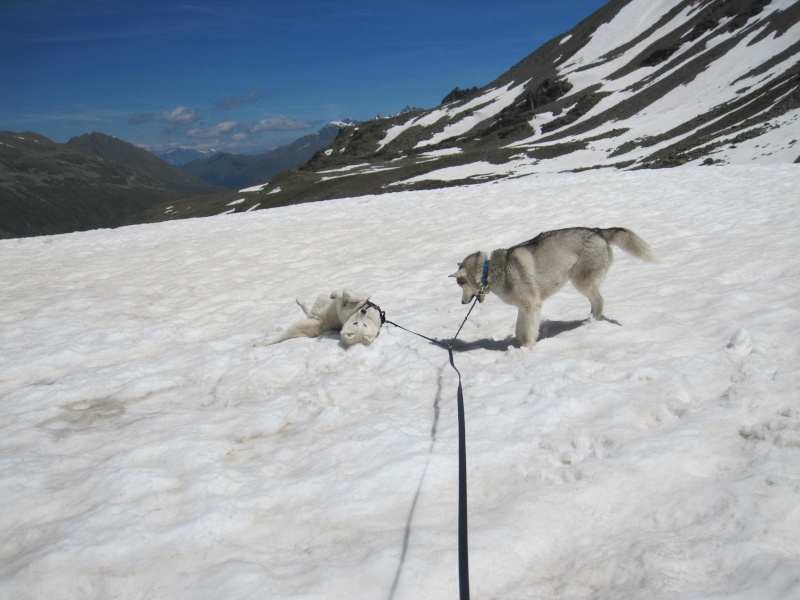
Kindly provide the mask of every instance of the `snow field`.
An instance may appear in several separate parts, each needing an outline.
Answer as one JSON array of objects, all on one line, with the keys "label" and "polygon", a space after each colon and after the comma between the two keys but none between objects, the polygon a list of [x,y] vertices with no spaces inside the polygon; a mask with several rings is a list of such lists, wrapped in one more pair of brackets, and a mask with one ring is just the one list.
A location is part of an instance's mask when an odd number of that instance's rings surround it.
[{"label": "snow field", "polygon": [[435,338],[452,337],[467,311],[449,274],[467,253],[521,242],[544,230],[577,225],[631,227],[661,255],[661,265],[647,265],[619,251],[603,287],[609,321],[584,323],[589,302],[568,287],[545,303],[541,340],[531,351],[513,346],[514,310],[491,296],[474,310],[462,333],[455,360],[464,377],[468,453],[471,586],[474,598],[796,598],[800,592],[800,427],[798,345],[800,339],[798,167],[786,165],[533,176],[470,187],[349,199],[213,218],[0,242],[0,487],[0,598],[441,598],[457,596],[456,522],[457,500],[456,380],[443,349],[388,325],[370,347],[341,348],[334,334],[253,348],[303,315],[293,300],[343,288],[369,292],[391,320]]}]

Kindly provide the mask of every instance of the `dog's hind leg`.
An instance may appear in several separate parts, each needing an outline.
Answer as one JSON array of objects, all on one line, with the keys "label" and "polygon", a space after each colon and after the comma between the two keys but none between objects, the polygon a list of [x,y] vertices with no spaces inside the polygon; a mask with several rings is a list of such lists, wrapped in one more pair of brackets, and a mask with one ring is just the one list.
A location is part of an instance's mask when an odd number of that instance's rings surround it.
[{"label": "dog's hind leg", "polygon": [[621,323],[613,319],[608,318],[603,314],[604,304],[604,300],[599,290],[599,282],[595,282],[583,288],[581,287],[573,280],[576,288],[584,295],[588,298],[591,304],[591,313],[590,320],[606,321],[616,325],[621,325]]},{"label": "dog's hind leg", "polygon": [[589,289],[585,291],[582,290],[589,300],[591,305],[591,316],[597,319],[603,316],[604,300],[599,290],[599,285],[596,284],[589,287]]},{"label": "dog's hind leg", "polygon": [[255,346],[267,346],[279,343],[289,339],[305,337],[312,338],[317,337],[329,329],[323,322],[318,319],[312,318],[307,318],[299,321],[293,324],[282,334],[277,338],[273,340],[260,342],[256,343]]},{"label": "dog's hind leg", "polygon": [[599,273],[597,272],[587,274],[579,272],[571,275],[570,279],[577,290],[585,296],[590,301],[591,307],[591,317],[598,318],[602,316],[604,307],[604,300],[600,292],[600,285],[605,275],[605,271]]},{"label": "dog's hind leg", "polygon": [[303,311],[308,318],[312,318],[311,310],[308,307],[306,303],[302,300],[298,298],[298,299],[295,300],[298,305]]}]

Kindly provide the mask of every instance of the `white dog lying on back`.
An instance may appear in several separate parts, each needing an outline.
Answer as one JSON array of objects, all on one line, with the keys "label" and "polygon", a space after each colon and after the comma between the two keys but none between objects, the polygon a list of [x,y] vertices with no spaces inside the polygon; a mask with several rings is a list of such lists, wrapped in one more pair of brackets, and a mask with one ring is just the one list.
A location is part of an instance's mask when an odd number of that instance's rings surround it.
[{"label": "white dog lying on back", "polygon": [[301,299],[295,300],[307,317],[296,322],[277,338],[271,341],[258,342],[256,346],[265,346],[279,343],[292,338],[309,337],[317,337],[329,330],[340,330],[340,341],[347,347],[358,343],[370,344],[378,334],[382,323],[379,310],[368,302],[369,296],[354,293],[349,290],[342,290],[318,296],[310,309]]}]

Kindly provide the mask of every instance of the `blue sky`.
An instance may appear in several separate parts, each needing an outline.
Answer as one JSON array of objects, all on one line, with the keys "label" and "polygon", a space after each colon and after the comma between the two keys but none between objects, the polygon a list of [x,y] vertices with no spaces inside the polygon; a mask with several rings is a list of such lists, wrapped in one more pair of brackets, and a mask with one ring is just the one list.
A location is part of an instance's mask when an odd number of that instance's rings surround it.
[{"label": "blue sky", "polygon": [[248,1],[188,0],[181,2],[142,0],[0,0],[0,130],[34,131],[61,143],[76,135],[99,131],[153,150],[177,146],[243,152],[264,151],[312,132],[332,120],[351,118],[363,120],[400,111],[406,105],[431,109],[453,88],[486,85],[551,38],[565,32],[603,5],[607,0],[403,0],[286,0]]}]

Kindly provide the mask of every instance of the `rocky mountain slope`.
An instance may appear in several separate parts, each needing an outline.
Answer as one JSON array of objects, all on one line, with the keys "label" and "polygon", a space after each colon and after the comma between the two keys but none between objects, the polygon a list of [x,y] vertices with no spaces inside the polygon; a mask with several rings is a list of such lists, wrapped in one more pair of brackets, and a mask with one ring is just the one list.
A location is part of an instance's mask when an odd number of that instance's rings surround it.
[{"label": "rocky mountain slope", "polygon": [[118,226],[134,215],[171,199],[217,193],[222,190],[177,170],[144,150],[112,137],[97,133],[76,137],[63,144],[56,143],[43,136],[33,133],[0,132],[0,238],[35,236]]},{"label": "rocky mountain slope", "polygon": [[738,161],[797,162],[800,149],[800,0],[614,0],[566,33],[550,41],[480,90],[460,90],[437,108],[364,123],[343,129],[331,147],[319,153],[303,167],[280,174],[240,205],[240,210],[356,195],[466,184],[533,173],[605,168],[627,169],[669,167],[689,163],[719,164]]}]

